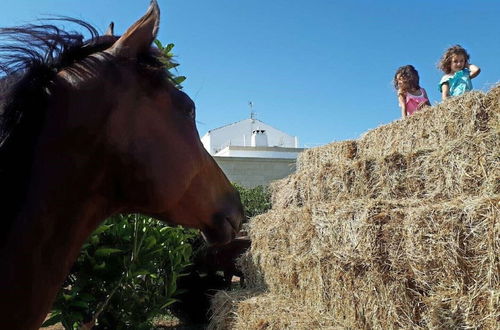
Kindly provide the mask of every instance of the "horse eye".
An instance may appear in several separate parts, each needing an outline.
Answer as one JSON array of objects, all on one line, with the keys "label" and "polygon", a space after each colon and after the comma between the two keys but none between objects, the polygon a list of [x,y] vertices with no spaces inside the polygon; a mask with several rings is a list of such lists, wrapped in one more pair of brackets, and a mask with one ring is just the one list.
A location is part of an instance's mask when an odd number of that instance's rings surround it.
[{"label": "horse eye", "polygon": [[195,119],[195,107],[193,106],[189,108],[187,112],[188,116],[193,119]]},{"label": "horse eye", "polygon": [[173,103],[177,108],[178,109],[183,112],[191,119],[195,119],[195,105],[193,101],[189,98],[189,96],[182,91],[176,89],[174,93],[171,94]]}]

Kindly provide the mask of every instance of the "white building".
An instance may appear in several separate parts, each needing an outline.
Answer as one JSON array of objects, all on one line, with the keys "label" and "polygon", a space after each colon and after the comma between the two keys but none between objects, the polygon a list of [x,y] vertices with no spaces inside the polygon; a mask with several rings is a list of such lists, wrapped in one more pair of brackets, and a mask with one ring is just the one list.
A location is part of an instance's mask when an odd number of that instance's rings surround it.
[{"label": "white building", "polygon": [[201,139],[204,146],[217,162],[231,181],[249,187],[260,185],[267,185],[271,181],[282,178],[294,172],[296,159],[299,153],[305,149],[298,148],[298,138],[283,132],[257,119],[251,118],[208,131]]}]

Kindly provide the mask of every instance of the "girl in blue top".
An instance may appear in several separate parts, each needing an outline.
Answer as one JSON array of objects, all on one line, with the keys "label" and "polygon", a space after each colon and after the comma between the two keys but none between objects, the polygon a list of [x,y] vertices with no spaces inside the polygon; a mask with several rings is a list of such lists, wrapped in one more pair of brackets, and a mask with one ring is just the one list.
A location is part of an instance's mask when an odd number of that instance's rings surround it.
[{"label": "girl in blue top", "polygon": [[477,66],[469,63],[470,56],[464,48],[459,45],[455,45],[447,49],[440,61],[437,67],[442,70],[445,74],[442,78],[439,84],[439,89],[442,96],[442,100],[444,100],[451,96],[458,96],[472,89],[471,79],[476,77],[480,72],[480,68]]}]

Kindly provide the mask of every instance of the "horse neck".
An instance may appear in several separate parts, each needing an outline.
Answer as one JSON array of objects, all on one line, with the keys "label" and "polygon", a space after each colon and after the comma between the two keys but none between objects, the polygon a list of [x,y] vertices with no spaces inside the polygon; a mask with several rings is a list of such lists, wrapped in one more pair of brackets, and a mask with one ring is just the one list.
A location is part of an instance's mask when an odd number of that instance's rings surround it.
[{"label": "horse neck", "polygon": [[17,215],[0,254],[0,290],[2,298],[8,305],[1,304],[2,313],[9,318],[0,320],[0,329],[28,329],[37,328],[49,310],[56,295],[79,252],[85,240],[101,221],[111,214],[107,201],[99,191],[99,179],[105,175],[98,169],[85,169],[85,160],[77,159],[60,151],[38,150],[35,154],[27,196],[22,208]]},{"label": "horse neck", "polygon": [[94,198],[86,200],[82,199],[79,208],[70,209],[66,203],[74,203],[79,197],[69,192],[72,188],[60,186],[67,196],[58,195],[51,198],[44,194],[53,192],[42,189],[31,194],[24,208],[17,218],[1,257],[0,290],[3,301],[8,302],[6,306],[2,304],[3,313],[9,318],[0,320],[0,329],[26,329],[37,328],[49,310],[54,299],[73,263],[76,258],[85,239],[105,216],[101,210],[105,208],[104,201]]}]

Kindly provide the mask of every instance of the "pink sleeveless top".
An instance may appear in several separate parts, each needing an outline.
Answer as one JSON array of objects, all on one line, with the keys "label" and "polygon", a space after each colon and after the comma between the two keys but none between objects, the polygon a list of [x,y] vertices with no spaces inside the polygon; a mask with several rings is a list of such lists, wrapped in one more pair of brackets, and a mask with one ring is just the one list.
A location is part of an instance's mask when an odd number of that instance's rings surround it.
[{"label": "pink sleeveless top", "polygon": [[421,88],[420,91],[420,95],[418,96],[413,95],[409,93],[406,93],[406,106],[407,114],[409,115],[413,115],[418,109],[419,105],[424,104],[429,101],[426,93],[425,89]]}]

